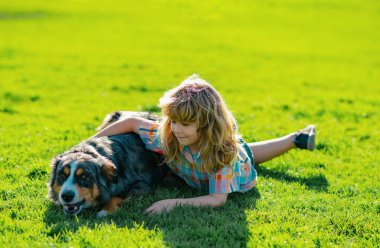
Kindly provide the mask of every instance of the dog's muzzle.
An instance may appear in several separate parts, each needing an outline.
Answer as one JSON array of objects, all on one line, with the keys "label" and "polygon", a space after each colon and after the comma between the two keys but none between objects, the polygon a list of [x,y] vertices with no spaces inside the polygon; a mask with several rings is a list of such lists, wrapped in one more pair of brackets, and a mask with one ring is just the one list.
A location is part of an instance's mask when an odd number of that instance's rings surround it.
[{"label": "dog's muzzle", "polygon": [[76,198],[75,196],[75,192],[70,190],[69,190],[62,193],[61,196],[63,207],[65,212],[71,215],[75,215],[79,213],[82,209],[85,202],[85,200],[80,201],[75,203],[70,203]]},{"label": "dog's muzzle", "polygon": [[65,212],[71,215],[75,215],[79,213],[83,208],[83,204],[85,203],[85,200],[83,200],[77,203],[71,204],[64,204],[63,207]]}]

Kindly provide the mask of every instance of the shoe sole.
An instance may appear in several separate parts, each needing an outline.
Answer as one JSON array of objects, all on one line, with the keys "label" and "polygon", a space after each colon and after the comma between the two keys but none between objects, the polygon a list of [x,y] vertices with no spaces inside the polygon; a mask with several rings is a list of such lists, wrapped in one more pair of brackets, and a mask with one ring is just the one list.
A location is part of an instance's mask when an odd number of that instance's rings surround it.
[{"label": "shoe sole", "polygon": [[311,130],[308,135],[309,137],[308,136],[307,148],[308,150],[313,151],[315,148],[315,141],[316,129],[314,125],[313,127],[312,125]]}]

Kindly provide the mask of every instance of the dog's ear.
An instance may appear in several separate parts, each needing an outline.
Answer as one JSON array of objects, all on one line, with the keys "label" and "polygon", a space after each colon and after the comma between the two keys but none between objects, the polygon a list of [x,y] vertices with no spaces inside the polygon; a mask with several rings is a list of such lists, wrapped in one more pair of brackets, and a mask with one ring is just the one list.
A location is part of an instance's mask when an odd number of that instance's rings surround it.
[{"label": "dog's ear", "polygon": [[102,165],[101,169],[102,173],[106,178],[109,181],[113,183],[117,183],[118,182],[117,169],[115,165],[110,161],[107,159],[102,159]]},{"label": "dog's ear", "polygon": [[59,165],[62,161],[61,158],[63,157],[60,155],[51,160],[50,164],[51,170],[50,178],[48,184],[47,183],[48,189],[48,198],[54,201],[54,202],[58,201],[58,194],[54,192],[54,186],[56,179],[57,169]]}]

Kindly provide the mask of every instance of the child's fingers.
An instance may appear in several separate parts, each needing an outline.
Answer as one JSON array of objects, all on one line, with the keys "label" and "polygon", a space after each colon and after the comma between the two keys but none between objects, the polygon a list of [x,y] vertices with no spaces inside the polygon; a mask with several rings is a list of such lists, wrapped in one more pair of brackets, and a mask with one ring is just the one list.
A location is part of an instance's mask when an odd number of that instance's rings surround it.
[{"label": "child's fingers", "polygon": [[158,214],[164,211],[168,212],[174,207],[172,202],[171,202],[168,200],[164,200],[155,203],[147,209],[146,208],[145,212],[150,215],[153,214]]},{"label": "child's fingers", "polygon": [[153,206],[149,207],[149,208],[145,210],[145,213],[151,215],[149,214],[154,214],[154,209],[151,207]]},{"label": "child's fingers", "polygon": [[156,204],[154,204],[147,209],[146,208],[145,213],[149,214],[150,215],[160,213],[162,209],[161,208],[160,206],[156,206],[159,204],[154,203]]}]

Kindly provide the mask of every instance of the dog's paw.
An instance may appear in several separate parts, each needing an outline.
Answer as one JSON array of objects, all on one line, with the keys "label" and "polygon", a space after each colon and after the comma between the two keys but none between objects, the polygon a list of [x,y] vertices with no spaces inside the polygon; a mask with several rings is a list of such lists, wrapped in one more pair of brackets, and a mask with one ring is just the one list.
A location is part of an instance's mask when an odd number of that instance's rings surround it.
[{"label": "dog's paw", "polygon": [[109,215],[109,212],[105,210],[102,210],[100,211],[95,215],[99,218],[101,218],[106,216]]}]

